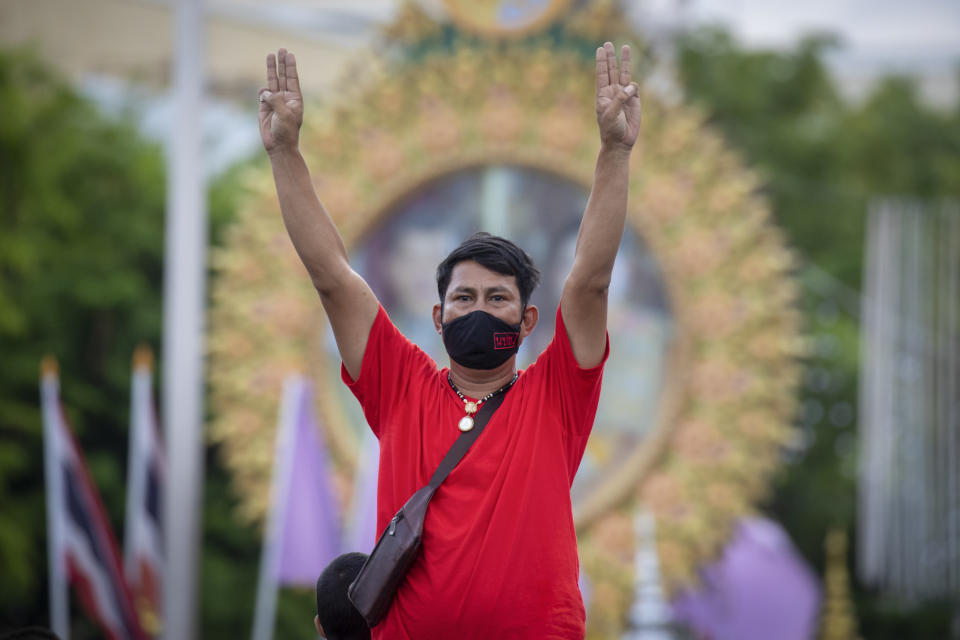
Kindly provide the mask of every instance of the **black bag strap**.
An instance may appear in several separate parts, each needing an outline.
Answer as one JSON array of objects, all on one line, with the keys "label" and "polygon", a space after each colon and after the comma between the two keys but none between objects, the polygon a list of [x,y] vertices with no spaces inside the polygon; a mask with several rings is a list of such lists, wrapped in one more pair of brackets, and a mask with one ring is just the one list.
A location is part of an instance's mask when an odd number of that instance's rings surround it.
[{"label": "black bag strap", "polygon": [[502,402],[509,387],[501,392],[496,394],[483,403],[474,418],[474,425],[472,429],[461,434],[451,447],[435,471],[428,485],[435,491],[461,460],[485,427],[492,414]]}]

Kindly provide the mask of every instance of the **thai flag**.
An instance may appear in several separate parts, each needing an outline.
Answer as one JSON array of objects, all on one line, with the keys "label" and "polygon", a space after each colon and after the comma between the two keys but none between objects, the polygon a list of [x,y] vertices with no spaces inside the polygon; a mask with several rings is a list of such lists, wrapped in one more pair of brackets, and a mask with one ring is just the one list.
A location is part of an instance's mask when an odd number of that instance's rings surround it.
[{"label": "thai flag", "polygon": [[124,556],[124,566],[127,582],[132,592],[142,626],[152,636],[159,636],[162,621],[163,531],[161,517],[165,483],[166,460],[160,438],[152,386],[153,355],[147,347],[139,347],[134,355],[130,418],[130,440],[128,461]]},{"label": "thai flag", "polygon": [[96,488],[91,479],[81,452],[68,424],[59,399],[59,384],[55,363],[48,359],[44,364],[41,387],[44,435],[50,577],[51,627],[64,640],[69,637],[69,608],[68,583],[75,587],[82,607],[99,623],[105,636],[111,640],[145,639],[123,575],[117,545]]}]

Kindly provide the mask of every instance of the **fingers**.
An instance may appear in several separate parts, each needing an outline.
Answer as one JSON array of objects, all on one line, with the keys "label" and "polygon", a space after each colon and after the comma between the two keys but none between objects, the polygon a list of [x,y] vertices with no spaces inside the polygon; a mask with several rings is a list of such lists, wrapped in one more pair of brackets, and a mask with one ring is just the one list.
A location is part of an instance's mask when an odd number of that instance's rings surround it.
[{"label": "fingers", "polygon": [[631,83],[630,73],[631,51],[629,45],[623,45],[621,51],[620,76],[620,84],[625,86]]},{"label": "fingers", "polygon": [[287,53],[285,49],[281,48],[277,54],[277,66],[279,90],[284,92],[288,89],[287,85],[286,64]]},{"label": "fingers", "polygon": [[597,92],[610,84],[608,70],[606,53],[603,47],[598,47],[596,53],[596,84]]},{"label": "fingers", "polygon": [[300,95],[301,91],[296,66],[296,62],[293,53],[281,47],[275,55],[271,53],[267,57],[267,70],[268,90],[272,92],[292,91]]},{"label": "fingers", "polygon": [[620,84],[620,80],[615,50],[613,44],[607,41],[604,45],[604,49],[606,54],[609,79],[610,84]]},{"label": "fingers", "polygon": [[605,119],[614,118],[620,113],[627,100],[638,95],[639,88],[636,83],[632,83],[622,88],[613,98],[611,102],[606,108],[602,117]]},{"label": "fingers", "polygon": [[613,101],[619,110],[626,101],[630,98],[637,95],[638,87],[635,83],[631,83],[620,90],[614,98]]},{"label": "fingers", "polygon": [[271,53],[267,57],[267,77],[268,89],[273,92],[279,91],[279,85],[275,55]]},{"label": "fingers", "polygon": [[295,92],[299,95],[301,92],[294,54],[288,51],[286,59],[287,90]]},{"label": "fingers", "polygon": [[284,96],[282,91],[271,91],[267,89],[261,89],[259,93],[261,108],[265,105],[269,108],[275,111],[280,111],[285,108]]}]

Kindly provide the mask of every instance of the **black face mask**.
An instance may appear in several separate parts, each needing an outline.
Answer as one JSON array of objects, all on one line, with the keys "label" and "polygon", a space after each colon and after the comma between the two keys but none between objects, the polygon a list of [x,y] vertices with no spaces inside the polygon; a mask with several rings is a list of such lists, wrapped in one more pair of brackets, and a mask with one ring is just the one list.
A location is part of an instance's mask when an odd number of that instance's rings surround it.
[{"label": "black face mask", "polygon": [[477,310],[442,325],[442,334],[445,347],[451,360],[467,368],[487,370],[500,366],[516,353],[519,348],[521,324],[511,325],[485,311]]}]

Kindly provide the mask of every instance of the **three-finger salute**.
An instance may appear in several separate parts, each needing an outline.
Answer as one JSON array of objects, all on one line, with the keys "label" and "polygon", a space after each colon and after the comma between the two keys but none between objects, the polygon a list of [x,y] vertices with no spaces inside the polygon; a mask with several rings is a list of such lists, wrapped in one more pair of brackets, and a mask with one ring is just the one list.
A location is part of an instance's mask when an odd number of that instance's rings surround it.
[{"label": "three-finger salute", "polygon": [[271,53],[267,57],[267,87],[259,89],[259,125],[262,142],[268,153],[288,148],[293,149],[297,147],[299,131],[303,118],[303,102],[294,54],[281,48],[276,55]]},{"label": "three-finger salute", "polygon": [[613,44],[608,42],[596,50],[596,110],[602,143],[632,147],[639,133],[641,120],[641,104],[638,95],[639,89],[637,84],[631,81],[630,70],[631,57],[629,45],[623,45],[621,52],[621,58],[619,66]]}]

